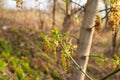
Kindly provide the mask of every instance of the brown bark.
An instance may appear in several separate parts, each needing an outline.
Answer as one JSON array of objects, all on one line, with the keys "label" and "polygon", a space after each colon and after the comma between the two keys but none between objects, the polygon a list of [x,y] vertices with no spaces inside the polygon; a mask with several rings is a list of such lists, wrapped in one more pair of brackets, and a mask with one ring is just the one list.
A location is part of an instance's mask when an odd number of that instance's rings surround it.
[{"label": "brown bark", "polygon": [[109,12],[108,9],[109,7],[108,6],[110,5],[109,0],[103,0],[104,2],[105,8],[105,12],[106,16],[104,17],[106,17],[105,22],[104,31],[107,31],[108,29],[108,16]]},{"label": "brown bark", "polygon": [[62,33],[69,33],[70,28],[71,24],[71,15],[66,15],[64,19],[62,31]]},{"label": "brown bark", "polygon": [[53,20],[52,27],[56,26],[55,25],[55,16],[56,8],[56,4],[57,0],[54,0],[53,5],[53,14],[52,12],[53,16]]},{"label": "brown bark", "polygon": [[73,25],[72,18],[73,15],[78,13],[79,11],[83,9],[83,7],[79,8],[76,8],[72,9],[72,3],[74,3],[70,0],[68,0],[66,3],[66,12],[63,23],[62,32],[63,33],[69,33],[72,27],[71,28],[72,23]]},{"label": "brown bark", "polygon": [[[78,48],[77,50],[75,59],[80,66],[81,66],[83,71],[86,72],[86,70],[89,58],[91,45],[92,43],[92,41],[94,30],[93,26],[95,15],[97,8],[98,4],[98,0],[88,0],[86,5],[85,8],[85,12],[83,20],[81,29],[80,34]],[[85,75],[75,68],[75,67],[74,65],[73,71],[72,80],[85,80]]]},{"label": "brown bark", "polygon": [[119,56],[119,51],[118,53],[119,49],[119,40],[118,42],[119,38],[118,40],[119,36],[118,38],[119,34],[119,28],[120,30],[119,26],[118,29],[115,30],[113,34],[112,43],[113,51],[113,55],[111,56],[114,56],[114,54],[118,54]]},{"label": "brown bark", "polygon": [[68,32],[70,29],[71,24],[72,20],[71,22],[71,15],[72,17],[71,12],[71,3],[72,2],[68,1],[66,3],[66,13],[64,19],[62,30],[62,33],[68,33]]}]

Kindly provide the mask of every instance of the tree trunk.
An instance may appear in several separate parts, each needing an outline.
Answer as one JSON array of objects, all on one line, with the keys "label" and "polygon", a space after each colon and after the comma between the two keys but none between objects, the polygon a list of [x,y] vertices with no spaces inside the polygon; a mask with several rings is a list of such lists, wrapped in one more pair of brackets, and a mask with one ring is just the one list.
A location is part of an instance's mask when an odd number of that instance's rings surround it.
[{"label": "tree trunk", "polygon": [[0,8],[3,8],[3,0],[0,0]]},{"label": "tree trunk", "polygon": [[105,22],[104,31],[107,31],[108,29],[108,23],[107,25],[108,21],[108,16],[109,10],[108,9],[110,4],[109,0],[103,0],[105,7],[105,12],[106,16],[104,17],[106,17]]},{"label": "tree trunk", "polygon": [[120,28],[118,27],[113,34],[112,43],[113,51],[113,55],[111,56],[114,56],[114,54],[118,54],[119,56],[119,51],[118,53],[119,49],[119,43],[118,39],[119,31]]},{"label": "tree trunk", "polygon": [[63,23],[62,32],[63,33],[69,33],[69,31],[71,27],[71,21],[72,23],[71,19],[72,15],[71,14],[71,9],[72,5],[70,1],[68,0],[66,3],[66,12]]},{"label": "tree trunk", "polygon": [[55,16],[56,8],[56,4],[57,0],[54,0],[53,3],[53,9],[52,16],[53,14],[52,18],[53,20],[52,27],[56,26],[55,25]]},{"label": "tree trunk", "polygon": [[[98,0],[88,0],[86,5],[85,8],[85,12],[83,20],[81,29],[80,34],[78,48],[76,54],[75,59],[80,66],[81,66],[83,71],[86,73],[86,70],[89,58],[91,45],[92,44],[92,40],[94,31],[94,26],[93,28],[94,24],[93,26],[95,14],[97,9],[98,4]],[[85,75],[75,68],[75,65],[73,68],[73,73],[72,77],[73,79],[71,80],[85,80]]]},{"label": "tree trunk", "polygon": [[64,19],[62,31],[62,33],[69,33],[71,26],[71,21],[72,23],[71,19],[71,15],[66,15]]}]

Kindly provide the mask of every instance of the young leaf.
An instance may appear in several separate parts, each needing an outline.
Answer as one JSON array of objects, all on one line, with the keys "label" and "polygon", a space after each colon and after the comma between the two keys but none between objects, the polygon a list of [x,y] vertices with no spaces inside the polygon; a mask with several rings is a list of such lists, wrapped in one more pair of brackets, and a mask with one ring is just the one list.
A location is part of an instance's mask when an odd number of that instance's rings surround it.
[{"label": "young leaf", "polygon": [[22,69],[21,68],[17,68],[17,76],[18,80],[24,80],[25,76],[25,75]]},{"label": "young leaf", "polygon": [[63,0],[65,3],[69,1],[67,0]]},{"label": "young leaf", "polygon": [[0,71],[2,71],[6,69],[7,63],[2,60],[0,60]]}]

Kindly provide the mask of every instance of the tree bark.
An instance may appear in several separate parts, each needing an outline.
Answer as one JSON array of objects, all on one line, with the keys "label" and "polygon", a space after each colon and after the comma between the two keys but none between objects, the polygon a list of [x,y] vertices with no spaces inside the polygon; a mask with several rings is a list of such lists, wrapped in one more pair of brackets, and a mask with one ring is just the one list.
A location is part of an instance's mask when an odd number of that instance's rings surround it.
[{"label": "tree bark", "polygon": [[0,0],[0,8],[4,7],[3,6],[3,0]]},{"label": "tree bark", "polygon": [[63,23],[62,32],[63,33],[69,33],[69,29],[70,31],[72,21],[70,20],[72,20],[71,17],[72,17],[71,12],[72,5],[70,1],[68,0],[66,3],[66,12]]},{"label": "tree bark", "polygon": [[55,16],[56,8],[56,4],[57,0],[54,0],[53,3],[53,7],[52,18],[53,20],[52,27],[56,26],[55,25]]},{"label": "tree bark", "polygon": [[118,39],[119,33],[120,28],[119,27],[114,31],[112,41],[113,54],[112,56],[114,56],[114,54],[118,54],[119,56],[119,51],[118,53],[119,49],[119,43]]},{"label": "tree bark", "polygon": [[[97,10],[98,2],[98,0],[88,0],[86,5],[85,8],[85,12],[83,20],[81,29],[80,34],[79,40],[78,47],[76,54],[75,59],[80,66],[81,66],[83,71],[86,73],[86,70],[89,58],[91,45],[92,44],[92,40],[94,31],[94,26],[93,28],[94,24],[93,26],[95,14]],[[72,80],[85,80],[85,75],[75,68],[75,65],[73,68]]]},{"label": "tree bark", "polygon": [[109,10],[106,9],[108,9],[110,5],[110,1],[108,0],[103,0],[105,7],[105,11],[106,17],[105,15],[106,19],[105,20],[104,31],[107,31],[108,29],[108,23],[107,25],[108,21],[108,18]]}]

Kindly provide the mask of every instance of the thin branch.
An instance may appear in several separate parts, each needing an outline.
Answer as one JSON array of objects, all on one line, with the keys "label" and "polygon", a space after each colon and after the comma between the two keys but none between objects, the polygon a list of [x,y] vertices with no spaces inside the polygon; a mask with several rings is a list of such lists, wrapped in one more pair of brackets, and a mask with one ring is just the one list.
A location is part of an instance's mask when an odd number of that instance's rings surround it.
[{"label": "thin branch", "polygon": [[120,71],[120,67],[116,69],[101,79],[99,80],[105,80],[111,76],[115,74]]},{"label": "thin branch", "polygon": [[[93,80],[88,74],[84,72],[80,66],[71,55],[69,56],[70,58],[76,66],[80,72],[84,74],[89,80]],[[64,49],[63,45],[61,43],[60,46]]]},{"label": "thin branch", "polygon": [[57,0],[54,0],[53,4],[53,8],[52,17],[53,20],[52,25],[53,28],[56,24],[55,21],[55,19],[56,8],[56,4]]},{"label": "thin branch", "polygon": [[70,34],[69,36],[73,38],[78,41],[78,38],[75,36]]},{"label": "thin branch", "polygon": [[80,72],[84,74],[89,80],[93,80],[89,75],[85,73],[79,65],[73,58],[72,56],[69,56],[70,58],[76,66]]},{"label": "thin branch", "polygon": [[[70,1],[70,2],[75,4],[84,9],[85,7],[80,5],[80,4],[71,0]],[[97,12],[102,12],[106,10],[110,10],[112,8],[108,8],[106,9],[100,10]]]},{"label": "thin branch", "polygon": [[[106,14],[102,19],[102,20],[106,18],[111,11],[111,6],[110,8],[107,8],[108,11],[109,10]],[[102,11],[106,10],[106,9],[102,9],[104,10],[100,10],[99,12],[103,12]],[[117,7],[117,6],[116,5],[116,7]]]},{"label": "thin branch", "polygon": [[88,57],[93,57],[101,59],[105,59],[103,60],[107,59],[109,59],[104,57],[98,56],[91,55]]},{"label": "thin branch", "polygon": [[102,19],[102,20],[106,18],[106,16],[107,18],[109,14],[111,10],[111,8]]},{"label": "thin branch", "polygon": [[111,8],[106,8],[108,9],[103,9],[98,11],[98,12],[102,12],[107,10],[111,10]]},{"label": "thin branch", "polygon": [[85,7],[80,5],[80,4],[75,2],[71,0],[69,0],[70,2],[75,4],[84,9]]}]

